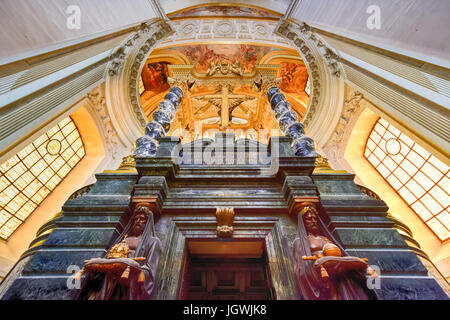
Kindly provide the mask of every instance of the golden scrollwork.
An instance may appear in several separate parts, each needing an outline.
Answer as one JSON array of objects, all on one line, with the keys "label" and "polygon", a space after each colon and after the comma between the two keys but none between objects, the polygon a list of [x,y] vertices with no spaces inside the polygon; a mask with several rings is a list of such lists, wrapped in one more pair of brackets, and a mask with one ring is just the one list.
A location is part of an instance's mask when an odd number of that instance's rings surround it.
[{"label": "golden scrollwork", "polygon": [[236,61],[232,63],[224,61],[220,61],[222,62],[216,64],[214,61],[211,61],[210,65],[206,72],[207,76],[211,77],[212,76],[216,73],[220,73],[219,72],[223,75],[230,74],[235,74],[241,76],[243,75],[244,71],[240,65],[240,61]]},{"label": "golden scrollwork", "polygon": [[127,156],[122,158],[122,161],[118,168],[118,170],[128,171],[129,170],[135,170],[136,166],[136,161],[135,163],[134,155],[129,155]]},{"label": "golden scrollwork", "polygon": [[319,154],[316,158],[315,163],[315,169],[316,171],[325,170],[332,170],[332,168],[328,161],[328,159]]},{"label": "golden scrollwork", "polygon": [[255,66],[252,72],[245,73],[242,68],[237,62],[233,63],[222,62],[217,64],[212,62],[205,73],[198,73],[194,65],[168,65],[169,74],[168,81],[171,85],[177,85],[186,88],[191,89],[194,84],[198,86],[204,85],[215,86],[229,86],[233,87],[237,85],[245,85],[256,86],[260,92],[264,83],[264,90],[268,84],[275,85],[281,81],[281,79],[276,78],[280,65],[270,65],[260,64]]},{"label": "golden scrollwork", "polygon": [[234,209],[232,208],[217,208],[216,211],[216,217],[217,223],[218,225],[216,229],[218,238],[219,237],[231,237],[233,233],[233,229],[232,225],[234,220],[234,214],[235,216]]},{"label": "golden scrollwork", "polygon": [[119,243],[113,246],[108,253],[107,257],[108,259],[115,258],[128,258],[129,252],[129,248],[126,242],[127,235],[125,235],[123,240]]}]

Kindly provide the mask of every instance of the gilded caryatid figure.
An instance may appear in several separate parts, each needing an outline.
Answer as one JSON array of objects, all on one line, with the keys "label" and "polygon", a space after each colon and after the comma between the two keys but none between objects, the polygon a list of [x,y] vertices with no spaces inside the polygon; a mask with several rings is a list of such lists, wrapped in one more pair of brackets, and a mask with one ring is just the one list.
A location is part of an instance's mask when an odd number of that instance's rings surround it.
[{"label": "gilded caryatid figure", "polygon": [[365,275],[368,271],[371,277],[377,276],[369,266],[366,259],[348,256],[346,252],[333,237],[319,217],[318,211],[312,203],[304,203],[302,208],[298,216],[298,229],[297,236],[294,242],[293,254],[295,259],[295,273],[297,278],[300,291],[304,299],[331,300],[360,300],[375,299],[375,294],[367,288]]},{"label": "gilded caryatid figure", "polygon": [[141,300],[150,299],[152,295],[155,283],[155,276],[161,252],[161,243],[155,233],[153,214],[148,203],[140,203],[136,205],[133,215],[125,229],[114,245],[110,249],[107,254],[106,258],[94,258],[86,261],[82,271],[86,276],[79,294],[78,298],[84,300]]}]

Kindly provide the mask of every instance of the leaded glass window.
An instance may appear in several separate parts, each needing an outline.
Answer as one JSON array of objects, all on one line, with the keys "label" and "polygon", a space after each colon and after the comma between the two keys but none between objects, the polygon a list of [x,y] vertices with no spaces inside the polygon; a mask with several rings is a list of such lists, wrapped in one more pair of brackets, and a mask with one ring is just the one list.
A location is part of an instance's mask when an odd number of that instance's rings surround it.
[{"label": "leaded glass window", "polygon": [[0,165],[0,238],[8,239],[11,235],[32,213],[49,194],[67,175],[85,155],[84,144],[74,123],[69,116],[42,135],[15,155]]},{"label": "leaded glass window", "polygon": [[409,206],[442,241],[450,238],[450,214],[449,210],[450,198],[448,193],[450,189],[449,178],[449,167],[401,132],[391,124],[380,118],[374,127],[367,141],[365,151],[365,157]]}]

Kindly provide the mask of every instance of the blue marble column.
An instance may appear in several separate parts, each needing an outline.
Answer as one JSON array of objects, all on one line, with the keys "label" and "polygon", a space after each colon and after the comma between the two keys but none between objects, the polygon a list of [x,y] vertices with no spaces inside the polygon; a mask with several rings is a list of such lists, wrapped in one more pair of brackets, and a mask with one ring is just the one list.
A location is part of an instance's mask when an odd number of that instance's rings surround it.
[{"label": "blue marble column", "polygon": [[292,111],[289,103],[280,91],[278,87],[271,87],[267,92],[268,99],[279,125],[280,129],[284,135],[289,137],[292,142],[291,147],[296,156],[309,157],[317,156],[318,154],[315,150],[314,141],[309,137],[305,135],[303,126],[297,119],[297,114],[293,111]]},{"label": "blue marble column", "polygon": [[159,145],[159,139],[165,136],[170,129],[170,125],[174,119],[177,110],[181,101],[183,94],[181,88],[174,85],[165,96],[163,101],[159,104],[159,108],[153,115],[152,121],[146,124],[145,135],[136,140],[136,148],[133,155],[145,157],[155,156],[157,150]]}]

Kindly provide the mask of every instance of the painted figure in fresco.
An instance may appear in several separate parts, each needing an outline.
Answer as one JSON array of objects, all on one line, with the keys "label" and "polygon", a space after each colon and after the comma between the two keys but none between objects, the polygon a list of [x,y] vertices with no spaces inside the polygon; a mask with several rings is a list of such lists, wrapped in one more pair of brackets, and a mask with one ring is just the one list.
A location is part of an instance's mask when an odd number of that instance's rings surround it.
[{"label": "painted figure in fresco", "polygon": [[107,258],[95,258],[87,261],[83,269],[86,276],[79,294],[78,299],[85,300],[143,300],[150,299],[155,285],[155,275],[161,253],[161,243],[155,233],[153,214],[149,207],[149,203],[139,203],[136,207],[130,221],[116,242],[109,251]]},{"label": "painted figure in fresco", "polygon": [[[311,300],[361,300],[376,299],[375,293],[367,288],[365,275],[367,271],[371,271],[367,263],[367,260],[349,256],[333,237],[321,220],[315,207],[311,204],[306,204],[301,211],[298,217],[298,232],[294,244],[293,252],[296,264],[295,271],[298,281],[300,291],[304,299]],[[371,276],[376,276],[373,272]]]},{"label": "painted figure in fresco", "polygon": [[192,64],[195,65],[196,72],[203,73],[209,73],[215,70],[219,70],[222,63],[226,62],[233,66],[233,70],[239,74],[244,73],[252,72],[255,66],[261,58],[271,50],[269,47],[243,44],[239,45],[231,44],[217,44],[203,45],[187,46],[181,48],[181,52],[187,56]]},{"label": "painted figure in fresco", "polygon": [[169,88],[168,79],[168,62],[159,62],[155,63],[151,63],[147,64],[142,73],[142,79],[146,90],[155,92],[155,94],[164,91]]},{"label": "painted figure in fresco", "polygon": [[306,66],[302,65],[303,64],[296,63],[282,62],[282,81],[279,88],[285,92],[292,93],[300,93],[304,91],[308,77]]}]

